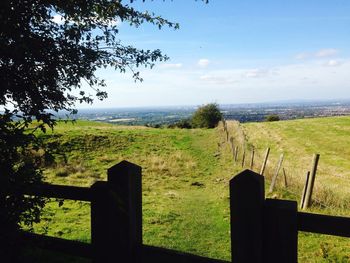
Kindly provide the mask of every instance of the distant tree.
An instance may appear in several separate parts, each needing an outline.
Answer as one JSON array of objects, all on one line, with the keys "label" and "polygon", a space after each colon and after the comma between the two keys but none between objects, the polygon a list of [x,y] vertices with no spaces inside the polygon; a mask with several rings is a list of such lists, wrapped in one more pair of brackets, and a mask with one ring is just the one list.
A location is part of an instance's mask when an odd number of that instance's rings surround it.
[{"label": "distant tree", "polygon": [[219,121],[222,120],[222,114],[217,104],[215,103],[212,103],[205,105],[198,108],[193,115],[191,121],[193,127],[198,128],[213,128],[217,126]]},{"label": "distant tree", "polygon": [[[34,153],[40,146],[36,140],[34,130],[39,128],[45,132],[47,125],[52,128],[56,123],[52,113],[62,110],[75,113],[75,102],[92,103],[94,98],[103,99],[108,96],[102,89],[105,85],[104,80],[97,77],[96,71],[101,68],[111,67],[122,73],[130,71],[136,81],[143,81],[137,69],[142,66],[152,68],[157,61],[164,61],[169,58],[159,50],[142,50],[129,45],[123,45],[118,36],[118,22],[137,27],[144,23],[151,23],[160,29],[164,26],[176,29],[180,26],[148,11],[142,12],[132,7],[133,0],[128,1],[92,0],[56,0],[0,0],[0,111],[0,154],[0,215],[1,229],[9,229],[20,228],[20,221],[30,224],[37,219],[37,212],[42,205],[42,200],[26,198],[17,190],[11,190],[16,183],[34,183],[42,180],[42,174]],[[91,89],[91,93],[81,90],[84,81]],[[33,131],[27,131],[34,119],[36,126]]]},{"label": "distant tree", "polygon": [[280,117],[278,115],[274,114],[266,116],[265,120],[268,122],[279,121],[280,119]]}]

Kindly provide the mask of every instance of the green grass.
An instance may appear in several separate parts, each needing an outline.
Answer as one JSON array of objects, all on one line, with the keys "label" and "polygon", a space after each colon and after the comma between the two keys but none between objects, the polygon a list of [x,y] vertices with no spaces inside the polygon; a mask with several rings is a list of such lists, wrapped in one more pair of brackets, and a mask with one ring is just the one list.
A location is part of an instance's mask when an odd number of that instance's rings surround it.
[{"label": "green grass", "polygon": [[[156,129],[140,127],[124,127],[92,122],[79,121],[75,124],[59,123],[54,132],[40,135],[54,147],[60,150],[55,155],[55,161],[45,169],[46,180],[50,183],[81,186],[89,186],[98,180],[106,180],[106,169],[123,160],[127,160],[141,166],[143,170],[143,237],[144,243],[188,252],[209,257],[230,260],[229,194],[228,183],[230,178],[239,172],[242,168],[232,163],[232,154],[221,128],[208,130],[204,129],[184,130],[176,129]],[[37,233],[86,242],[90,242],[90,208],[88,203],[67,201],[60,208],[57,201],[53,200],[47,204],[42,221],[34,227]],[[309,262],[313,258],[317,262],[347,262],[346,256],[350,255],[349,241],[333,237],[325,239],[317,235],[300,234],[300,245],[299,254],[300,262]],[[295,199],[298,197],[282,190],[273,193],[280,198]],[[317,212],[332,213],[333,209],[325,210],[314,209]]]},{"label": "green grass", "polygon": [[[294,200],[299,202],[306,172],[311,169],[312,158],[314,153],[320,153],[320,159],[315,182],[314,198],[323,203],[322,207],[316,205],[308,210],[312,212],[333,215],[350,216],[350,117],[333,117],[329,118],[299,119],[301,120],[241,124],[231,123],[231,128],[241,145],[244,140],[245,148],[250,149],[254,145],[256,158],[254,170],[259,171],[266,148],[270,147],[271,151],[267,168],[266,177],[270,180],[278,161],[280,154],[284,153],[283,165],[290,185],[288,190],[283,189],[282,177],[278,177],[278,189],[269,195],[274,197]],[[350,262],[350,243],[349,239],[299,232],[299,262]]]},{"label": "green grass", "polygon": [[333,117],[329,118],[301,119],[301,120],[243,124],[243,129],[249,144],[254,145],[261,156],[266,147],[271,147],[270,169],[274,169],[279,155],[283,152],[285,157],[284,166],[288,173],[289,178],[301,187],[304,182],[306,172],[311,169],[311,164],[313,153],[319,153],[320,157],[315,186],[316,188],[315,197],[328,205],[334,205],[349,210],[350,204],[350,117]]},{"label": "green grass", "polygon": [[[123,160],[127,160],[143,167],[143,235],[144,243],[193,253],[215,258],[230,259],[230,250],[228,188],[228,179],[234,174],[238,172],[232,165],[225,153],[226,147],[217,147],[223,139],[217,130],[199,129],[192,130],[170,129],[156,129],[140,127],[125,127],[91,122],[79,121],[75,124],[67,123],[60,123],[54,131],[41,136],[54,147],[59,146],[60,151],[55,154],[55,162],[45,169],[46,181],[57,184],[84,186],[89,186],[98,180],[106,180],[106,170],[113,165]],[[89,207],[86,203],[65,201],[62,207],[58,207],[58,203],[53,199],[47,206],[42,222],[35,226],[35,231],[44,234],[89,242],[90,231]]]}]

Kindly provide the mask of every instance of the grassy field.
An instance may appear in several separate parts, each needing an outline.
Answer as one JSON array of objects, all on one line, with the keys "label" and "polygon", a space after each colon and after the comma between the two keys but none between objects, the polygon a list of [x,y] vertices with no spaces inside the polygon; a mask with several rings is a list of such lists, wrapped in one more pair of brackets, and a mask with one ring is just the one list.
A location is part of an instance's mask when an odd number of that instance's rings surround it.
[{"label": "grassy field", "polygon": [[[143,235],[144,243],[178,250],[215,258],[230,260],[229,205],[228,183],[230,178],[239,172],[242,168],[233,164],[231,151],[221,128],[208,130],[204,129],[183,130],[177,129],[156,129],[140,127],[124,127],[92,122],[79,121],[75,124],[61,122],[53,131],[41,136],[54,148],[58,149],[55,155],[55,162],[45,169],[46,180],[50,183],[83,186],[89,186],[97,180],[106,180],[106,169],[124,159],[139,165],[143,168]],[[35,232],[53,236],[90,242],[90,234],[89,203],[65,201],[61,208],[54,199],[47,204],[42,221],[35,226]],[[318,235],[301,233],[299,237],[299,262],[349,262],[350,250],[350,242],[344,239],[330,237],[324,238]],[[279,189],[275,194],[282,198],[297,199],[294,195]],[[315,208],[316,212],[331,213],[335,210],[326,208],[321,210]],[[50,262],[62,262],[58,256]],[[244,129],[250,129],[247,125]]]},{"label": "grassy field", "polygon": [[271,147],[270,161],[267,167],[272,171],[274,170],[280,153],[284,153],[284,167],[291,182],[295,184],[296,188],[300,191],[307,171],[311,169],[312,158],[314,153],[319,153],[320,157],[315,186],[316,187],[315,198],[330,206],[334,205],[339,208],[344,208],[344,213],[350,210],[350,117],[335,117],[331,118],[302,119],[300,120],[258,123],[250,123],[241,125],[248,144],[255,146],[257,153],[261,156],[266,147]]}]

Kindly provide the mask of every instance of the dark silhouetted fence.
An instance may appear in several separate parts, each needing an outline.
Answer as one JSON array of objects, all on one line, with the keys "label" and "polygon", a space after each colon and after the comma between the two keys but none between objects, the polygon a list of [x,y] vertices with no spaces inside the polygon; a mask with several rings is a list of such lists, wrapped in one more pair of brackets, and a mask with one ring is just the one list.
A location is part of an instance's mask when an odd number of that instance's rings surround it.
[{"label": "dark silhouetted fence", "polygon": [[[190,263],[224,263],[225,261],[207,258],[162,248],[143,245],[142,240],[142,202],[141,167],[131,163],[124,161],[108,169],[108,182],[97,182],[89,188],[51,185],[44,185],[27,189],[26,194],[48,197],[87,201],[91,202],[91,244],[28,233],[23,233],[23,239],[41,248],[58,251],[76,256],[90,258],[95,263],[117,262]],[[264,188],[264,177],[247,169],[233,178],[230,182],[231,232],[232,261],[237,263],[250,262],[258,263],[263,262],[297,262],[298,231],[302,231],[346,237],[350,237],[350,218],[329,216],[297,212],[297,202],[272,199],[265,199]]]}]

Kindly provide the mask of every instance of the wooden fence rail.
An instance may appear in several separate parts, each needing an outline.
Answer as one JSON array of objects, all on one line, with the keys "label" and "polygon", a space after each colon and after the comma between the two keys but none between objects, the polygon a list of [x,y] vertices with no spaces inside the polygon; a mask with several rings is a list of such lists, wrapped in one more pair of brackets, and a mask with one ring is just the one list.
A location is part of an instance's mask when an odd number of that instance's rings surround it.
[{"label": "wooden fence rail", "polygon": [[[24,194],[87,201],[91,202],[91,244],[28,233],[22,233],[22,240],[45,249],[54,250],[76,256],[90,258],[94,263],[111,262],[132,262],[138,263],[149,262],[156,263],[160,262],[175,263],[225,263],[225,261],[198,256],[158,247],[147,246],[142,243],[142,206],[141,167],[128,162],[124,161],[108,169],[108,181],[95,183],[90,188],[46,185],[28,188]],[[248,170],[246,170],[230,179],[231,242],[232,262],[240,263],[247,262],[288,262],[297,262],[298,238],[298,231],[302,231],[346,237],[350,237],[350,218],[312,214],[297,211],[297,203],[293,201],[270,199],[265,199],[265,193],[264,176]]]},{"label": "wooden fence rail", "polygon": [[331,216],[298,212],[298,230],[308,232],[331,235],[350,238],[350,218],[345,217]]},{"label": "wooden fence rail", "polygon": [[43,197],[65,199],[91,202],[92,198],[91,189],[86,187],[79,187],[71,186],[57,185],[44,184],[40,185],[37,185],[28,187],[24,190],[24,194],[29,195],[33,195]]}]

